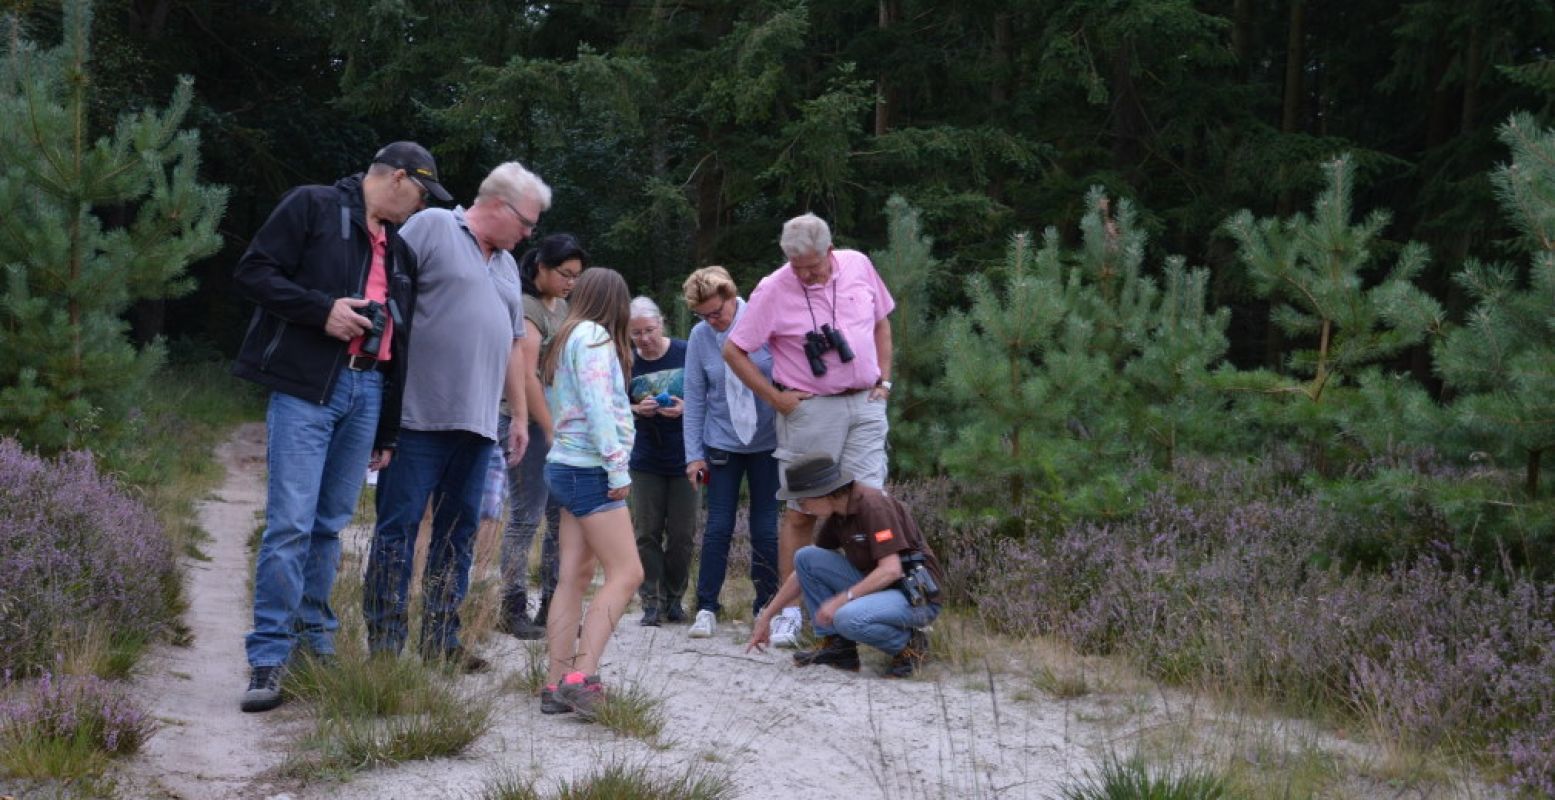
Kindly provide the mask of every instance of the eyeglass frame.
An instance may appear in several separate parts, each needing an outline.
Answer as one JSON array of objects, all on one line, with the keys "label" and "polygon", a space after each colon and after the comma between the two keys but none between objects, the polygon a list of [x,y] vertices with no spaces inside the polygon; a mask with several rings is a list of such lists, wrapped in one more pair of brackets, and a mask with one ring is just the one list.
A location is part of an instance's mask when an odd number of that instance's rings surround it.
[{"label": "eyeglass frame", "polygon": [[514,204],[505,198],[500,198],[500,200],[509,210],[521,224],[531,231],[535,230],[539,224],[537,220],[531,220],[520,213]]},{"label": "eyeglass frame", "polygon": [[424,204],[428,202],[431,196],[429,188],[414,176],[407,171],[405,174],[406,179],[413,183],[420,191],[421,195],[421,200]]},{"label": "eyeglass frame", "polygon": [[729,303],[735,300],[733,296],[728,298],[723,298],[719,305],[715,310],[704,315],[698,312],[693,309],[689,309],[692,316],[701,321],[709,321],[714,318],[723,319],[724,315],[724,311]]}]

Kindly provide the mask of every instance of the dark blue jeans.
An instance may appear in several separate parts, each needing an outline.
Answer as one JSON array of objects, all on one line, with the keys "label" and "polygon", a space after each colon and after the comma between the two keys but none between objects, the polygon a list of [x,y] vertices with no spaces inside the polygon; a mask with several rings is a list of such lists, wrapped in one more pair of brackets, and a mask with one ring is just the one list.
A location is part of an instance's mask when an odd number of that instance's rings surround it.
[{"label": "dark blue jeans", "polygon": [[380,474],[377,492],[377,523],[369,557],[363,598],[370,651],[399,653],[408,635],[408,599],[415,541],[430,500],[433,519],[422,589],[423,619],[419,644],[423,653],[436,654],[458,647],[459,609],[468,587],[474,536],[479,523],[483,482],[495,442],[470,432],[401,430],[398,447],[389,466]]},{"label": "dark blue jeans", "polygon": [[754,611],[758,612],[777,591],[778,536],[777,532],[779,505],[776,496],[779,487],[778,464],[771,451],[743,454],[707,448],[707,460],[709,465],[708,514],[702,543],[696,592],[698,610],[720,611],[719,597],[726,575],[729,550],[739,504],[742,480],[748,485],[750,502],[747,518],[751,545],[751,579],[755,588]]}]

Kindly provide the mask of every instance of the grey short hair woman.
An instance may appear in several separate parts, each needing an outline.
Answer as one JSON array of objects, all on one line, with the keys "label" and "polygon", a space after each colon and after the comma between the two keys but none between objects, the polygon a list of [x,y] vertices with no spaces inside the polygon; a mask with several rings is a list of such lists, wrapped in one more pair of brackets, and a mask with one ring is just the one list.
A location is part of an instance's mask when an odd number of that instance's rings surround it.
[{"label": "grey short hair woman", "polygon": [[647,297],[636,297],[630,304],[629,333],[634,349],[629,391],[636,433],[629,469],[634,489],[631,498],[633,525],[644,577],[639,593],[643,607],[642,625],[657,626],[661,621],[678,622],[685,620],[683,598],[687,591],[697,515],[696,490],[681,479],[685,462],[682,423],[684,404],[683,374],[686,363],[686,341],[667,336],[662,313],[656,303]]}]

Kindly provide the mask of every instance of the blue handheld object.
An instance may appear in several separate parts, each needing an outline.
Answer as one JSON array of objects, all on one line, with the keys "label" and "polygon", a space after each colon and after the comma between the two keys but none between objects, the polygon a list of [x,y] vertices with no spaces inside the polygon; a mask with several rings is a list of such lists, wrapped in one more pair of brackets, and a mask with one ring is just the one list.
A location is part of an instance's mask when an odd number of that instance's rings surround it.
[{"label": "blue handheld object", "polygon": [[673,405],[673,399],[667,391],[659,394],[654,398],[660,407],[668,407]]}]

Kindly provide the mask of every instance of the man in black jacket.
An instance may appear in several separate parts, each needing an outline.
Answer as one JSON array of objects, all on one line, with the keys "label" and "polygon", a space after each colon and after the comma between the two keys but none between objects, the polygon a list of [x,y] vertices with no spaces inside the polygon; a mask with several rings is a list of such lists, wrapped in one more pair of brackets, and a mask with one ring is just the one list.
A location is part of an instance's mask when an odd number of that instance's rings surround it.
[{"label": "man in black jacket", "polygon": [[253,629],[245,639],[251,679],[240,706],[245,711],[265,711],[280,705],[280,676],[299,641],[317,657],[331,658],[336,621],[328,601],[340,554],[339,534],[353,514],[367,467],[386,466],[397,443],[405,362],[415,297],[416,256],[398,235],[397,226],[425,205],[428,194],[449,201],[429,151],[412,142],[396,142],[378,151],[366,173],[345,177],[331,186],[299,186],[286,194],[253,239],[233,273],[243,295],[258,305],[232,372],[272,389],[267,414],[269,476],[265,531],[256,564]]}]

